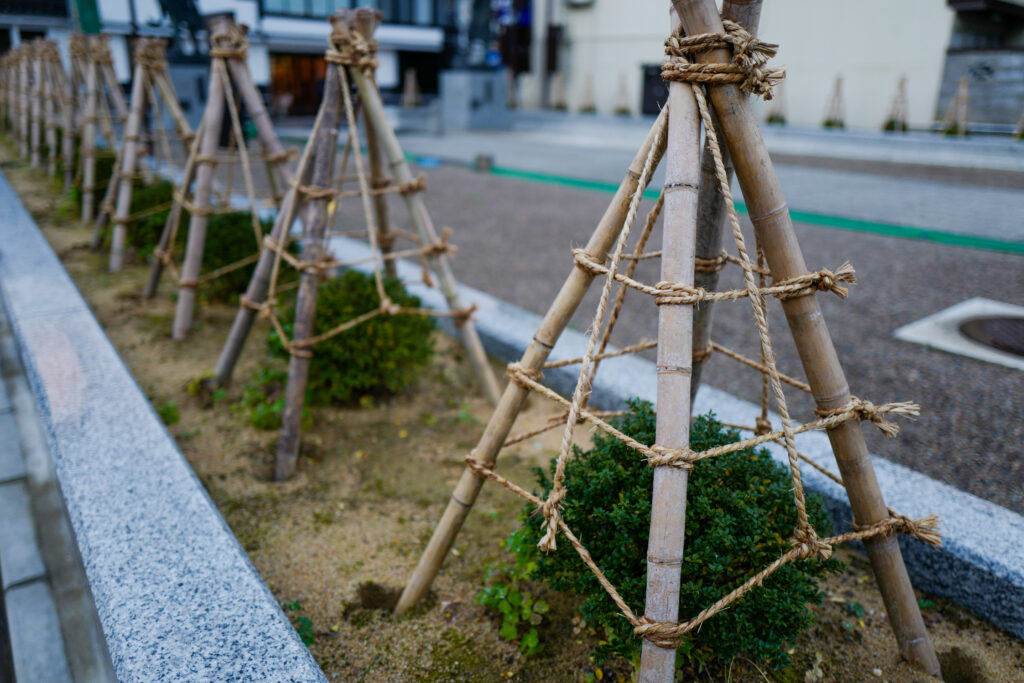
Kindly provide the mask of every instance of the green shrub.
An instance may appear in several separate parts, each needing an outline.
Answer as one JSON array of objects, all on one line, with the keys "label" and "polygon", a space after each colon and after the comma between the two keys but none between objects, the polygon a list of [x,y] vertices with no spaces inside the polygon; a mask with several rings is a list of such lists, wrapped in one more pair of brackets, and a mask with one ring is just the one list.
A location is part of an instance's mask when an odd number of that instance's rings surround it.
[{"label": "green shrub", "polygon": [[[774,462],[766,450],[746,450],[700,462],[692,471],[689,479],[680,607],[681,619],[691,618],[790,549],[790,538],[796,519],[789,471]],[[640,455],[617,439],[598,433],[589,452],[577,451],[566,467],[567,497],[560,508],[564,519],[637,615],[644,612],[647,540],[649,532],[653,470]],[[779,569],[760,586],[686,636],[678,651],[679,663],[698,669],[723,665],[740,654],[774,669],[788,664],[785,647],[814,621],[805,605],[822,601],[817,578],[844,568],[840,561],[801,560]],[[586,622],[605,630],[607,643],[594,654],[602,659],[614,654],[632,659],[639,654],[640,640],[564,537],[555,552],[538,554],[533,578],[544,579],[555,590],[575,592],[582,600],[580,610]],[[650,446],[655,440],[655,415],[649,402],[632,400],[629,413],[616,421],[623,432]],[[691,445],[696,451],[738,441],[740,435],[709,416],[696,418],[691,430]],[[530,542],[520,545],[530,553],[543,534],[543,518],[531,507],[523,512],[524,528]],[[807,496],[809,518],[821,536],[830,531],[819,497]],[[538,480],[547,493],[552,486],[547,474],[537,469]]]},{"label": "green shrub", "polygon": [[[388,395],[402,391],[414,381],[431,357],[434,321],[427,316],[401,314],[379,316],[316,345],[310,365],[307,398],[312,404],[348,404],[366,395]],[[344,322],[374,310],[380,304],[372,275],[349,269],[339,277],[331,279],[321,285],[318,292],[314,330],[315,334],[323,333]],[[397,278],[385,278],[385,292],[396,305],[413,308],[421,306],[420,300],[407,292]],[[289,338],[293,332],[294,306],[287,306],[279,313]],[[272,331],[269,341],[272,352],[283,357],[288,355],[276,333]]]}]

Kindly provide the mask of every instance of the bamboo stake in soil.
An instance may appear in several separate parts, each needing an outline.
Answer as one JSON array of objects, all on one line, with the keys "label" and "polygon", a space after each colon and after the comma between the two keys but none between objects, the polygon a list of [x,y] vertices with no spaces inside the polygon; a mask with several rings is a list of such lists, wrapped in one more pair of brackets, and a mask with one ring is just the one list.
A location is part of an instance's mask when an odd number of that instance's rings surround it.
[{"label": "bamboo stake in soil", "polygon": [[[137,163],[137,155],[143,115],[147,98],[148,82],[147,71],[137,58],[135,69],[130,112],[123,137],[118,161],[110,185],[117,188],[116,197],[117,202],[109,261],[109,270],[114,273],[122,268],[126,241],[126,225],[130,212],[132,189]],[[104,216],[110,216],[106,209],[97,222],[97,234],[101,230],[99,223]]]},{"label": "bamboo stake in soil", "polygon": [[30,94],[29,90],[30,80],[29,72],[30,68],[30,57],[27,45],[21,48],[19,58],[19,133],[19,153],[22,158],[27,158],[29,154],[29,132],[30,106]]},{"label": "bamboo stake in soil", "polygon": [[[698,201],[698,222],[695,252],[695,257],[706,262],[712,262],[721,254],[723,226],[727,218],[725,203],[715,171],[715,163],[706,140],[701,157],[701,171]],[[699,389],[703,370],[710,356],[708,351],[712,341],[713,311],[714,303],[710,301],[697,303],[694,309],[692,349],[694,349],[691,385],[691,404]],[[756,38],[762,4],[761,0],[723,0],[722,17],[736,22]],[[694,285],[707,291],[716,291],[720,272],[717,268],[699,269],[695,272]],[[727,150],[723,147],[721,151],[723,163],[730,184],[733,176],[732,162]],[[719,132],[718,139],[723,138],[716,121],[716,128]]]},{"label": "bamboo stake in soil", "polygon": [[[390,166],[395,182],[400,183],[412,182],[414,177],[405,159],[401,146],[388,124],[382,101],[373,83],[358,67],[346,67],[347,72],[356,84],[366,115],[382,145],[382,150]],[[492,403],[498,404],[501,392],[489,364],[473,321],[467,318],[459,328],[460,335],[484,391]],[[411,192],[403,195],[413,226],[424,245],[438,242],[438,237],[420,192]],[[450,310],[458,310],[462,308],[457,289],[457,285],[446,254],[432,254],[428,258],[437,277]]]},{"label": "bamboo stake in soil", "polygon": [[[191,325],[192,317],[205,242],[206,229],[209,215],[213,176],[220,131],[224,116],[226,86],[221,79],[221,71],[211,67],[206,110],[202,122],[202,133],[199,144],[199,157],[196,162],[195,187],[192,203],[195,208],[190,213],[185,255],[182,266],[175,315],[172,330],[172,339],[185,340]],[[211,35],[221,26],[216,16],[209,26]],[[182,194],[187,193],[187,186],[182,185]]]},{"label": "bamboo stake in soil", "polygon": [[[275,480],[282,481],[289,478],[294,474],[298,453],[301,424],[311,353],[291,353],[281,432],[276,455]],[[308,142],[313,148],[311,185],[315,187],[330,187],[332,182],[342,104],[342,92],[337,86],[339,65],[328,61],[326,66],[325,85],[322,104],[322,123],[316,136]],[[316,269],[301,270],[295,309],[293,343],[305,341],[313,336],[316,302],[320,276]],[[304,229],[303,260],[320,260],[323,256],[323,239],[328,219],[328,197],[310,197],[307,203],[309,208]],[[338,12],[331,16],[332,26],[340,20]]]},{"label": "bamboo stake in soil", "polygon": [[[663,239],[661,281],[692,285],[694,280],[694,250],[697,226],[700,138],[699,118],[693,92],[687,83],[669,83]],[[677,622],[679,613],[679,595],[684,546],[688,470],[664,464],[654,469],[650,531],[647,553],[647,574],[645,616],[653,622]],[[689,447],[690,397],[693,307],[687,305],[661,305],[659,309],[657,364],[657,395],[656,442],[666,448],[685,449]],[[675,647],[663,647],[645,639],[642,644],[640,681],[671,683],[674,678],[676,654]],[[678,18],[671,12],[673,31],[678,27]]]},{"label": "bamboo stake in soil", "polygon": [[[383,170],[384,164],[379,137],[369,116],[364,110],[364,117],[371,183],[371,187],[376,188],[382,187],[389,180]],[[377,240],[382,256],[386,257],[392,250],[393,238],[390,234],[390,228],[387,203],[387,197],[382,194],[378,194],[373,197],[377,231]],[[397,265],[394,259],[384,258],[384,268],[387,275],[393,277],[397,276]],[[375,80],[371,78],[372,87],[377,88]]]},{"label": "bamboo stake in soil", "polygon": [[[775,282],[807,272],[786,203],[751,108],[739,88],[733,85],[710,85],[709,94],[718,115],[757,237]],[[869,539],[865,543],[902,656],[934,675],[940,675],[940,668],[921,616],[896,538],[892,536]],[[851,394],[815,294],[784,300],[782,305],[818,408],[824,412],[841,408],[849,402]],[[852,506],[855,524],[866,526],[886,520],[889,514],[877,482],[860,426],[857,422],[848,422],[827,431]],[[712,0],[677,0],[674,4],[687,34],[720,33],[723,29],[720,17]],[[697,61],[705,63],[727,63],[731,57],[728,51],[720,49],[700,54]]]},{"label": "bamboo stake in soil", "polygon": [[31,145],[30,168],[39,168],[41,164],[41,157],[43,101],[43,49],[42,39],[36,39],[29,44],[30,55],[32,59],[31,68],[32,77],[31,100]]},{"label": "bamboo stake in soil", "polygon": [[58,126],[57,115],[58,108],[57,103],[60,86],[59,72],[60,66],[59,56],[56,50],[56,45],[47,40],[43,74],[44,82],[44,100],[45,106],[44,119],[46,124],[45,135],[47,150],[47,172],[50,179],[56,175],[58,166],[57,131]]},{"label": "bamboo stake in soil", "polygon": [[96,132],[99,103],[98,80],[98,66],[94,60],[88,59],[86,65],[85,83],[86,95],[86,104],[80,154],[82,166],[82,182],[81,195],[82,209],[81,218],[83,222],[89,222],[93,219],[94,211],[94,188],[96,169]]},{"label": "bamboo stake in soil", "polygon": [[[484,480],[467,467],[464,471],[438,524],[417,566],[409,580],[395,608],[398,614],[412,607],[426,595],[478,495]],[[595,276],[591,271],[578,267],[569,274],[519,362],[526,371],[537,370],[542,366],[586,293]],[[613,199],[585,247],[586,254],[596,262],[602,262],[621,231],[632,195],[637,191],[642,167],[666,122],[668,112],[663,110],[631,164]],[[529,393],[529,389],[515,382],[509,382],[481,438],[473,452],[473,457],[485,467],[492,468]],[[663,153],[662,148],[655,150],[655,166]]]}]

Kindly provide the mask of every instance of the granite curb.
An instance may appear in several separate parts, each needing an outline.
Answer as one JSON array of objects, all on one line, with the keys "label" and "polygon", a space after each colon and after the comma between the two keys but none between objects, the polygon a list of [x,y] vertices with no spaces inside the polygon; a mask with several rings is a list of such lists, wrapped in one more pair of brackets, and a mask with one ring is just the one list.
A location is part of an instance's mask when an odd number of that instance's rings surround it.
[{"label": "granite curb", "polygon": [[[915,587],[956,602],[1018,637],[1024,638],[1024,525],[1024,516],[877,456],[871,456],[887,504],[900,513],[913,517],[939,514],[944,547],[935,549],[916,539],[902,536],[900,542]],[[459,288],[462,305],[476,304],[474,321],[487,353],[507,362],[519,361],[542,317],[460,283]],[[605,410],[620,410],[627,398],[638,397],[656,403],[656,367],[652,361],[632,355],[603,360],[595,381],[590,405]],[[713,411],[724,423],[753,424],[761,407],[705,384],[700,387],[694,406],[696,415]],[[822,474],[806,466],[802,472],[806,488],[822,496],[838,532],[851,530],[852,513],[844,489]],[[439,290],[423,286],[420,265],[399,261],[398,272],[409,290],[431,308],[447,307]],[[823,432],[809,432],[796,438],[801,452],[833,473],[837,473],[828,438]],[[570,328],[562,334],[549,359],[560,360],[582,356],[586,346],[586,336]],[[570,395],[575,387],[578,365],[545,371],[544,383],[564,395]],[[330,246],[339,260],[354,260],[370,256],[367,243],[349,238],[333,238]],[[768,445],[774,458],[785,465],[788,461],[782,447]],[[455,331],[449,318],[437,318],[442,329],[453,335]],[[356,267],[369,272],[369,264]],[[779,423],[778,415],[772,414],[773,422]]]},{"label": "granite curb", "polygon": [[57,258],[7,181],[0,172],[0,287],[28,380],[33,391],[117,678],[122,681],[225,680],[323,681],[325,677],[268,590]]}]

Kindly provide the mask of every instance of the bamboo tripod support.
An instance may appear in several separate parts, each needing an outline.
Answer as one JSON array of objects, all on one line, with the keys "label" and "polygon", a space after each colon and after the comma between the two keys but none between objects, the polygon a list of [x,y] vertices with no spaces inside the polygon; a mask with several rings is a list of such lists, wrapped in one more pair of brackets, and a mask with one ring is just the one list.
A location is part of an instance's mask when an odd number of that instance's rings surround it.
[{"label": "bamboo tripod support", "polygon": [[836,75],[826,106],[823,122],[823,127],[828,128],[845,128],[845,119],[842,89],[843,79],[841,75]]},{"label": "bamboo tripod support", "polygon": [[88,223],[94,219],[96,204],[95,196],[97,135],[101,131],[109,152],[116,152],[118,145],[111,109],[126,111],[122,93],[113,71],[113,64],[109,48],[109,35],[89,35],[86,40],[85,71],[85,111],[82,123],[82,138],[80,152],[80,162],[82,166],[82,221]]},{"label": "bamboo tripod support", "polygon": [[[763,251],[773,279],[779,281],[807,271],[780,185],[749,104],[736,85],[711,85],[709,92],[733,160],[736,175],[748,205],[758,244]],[[940,675],[939,664],[920,613],[896,536],[864,540],[902,656],[933,675]],[[782,305],[818,408],[826,412],[847,405],[851,398],[849,387],[815,295],[785,300]],[[889,513],[878,485],[860,426],[849,422],[827,431],[853,510],[855,524],[867,526],[888,518]],[[682,0],[673,4],[688,35],[723,31],[721,18],[710,0]],[[700,55],[700,62],[721,62],[730,60],[727,50],[717,50]]]},{"label": "bamboo tripod support", "polygon": [[[569,318],[595,272],[614,273],[612,267],[601,266],[621,221],[613,223],[600,251],[591,251],[601,232],[601,226],[582,255],[577,251],[577,264],[590,263],[604,270],[573,271],[520,362],[510,369],[519,380],[509,384],[478,445],[467,458],[468,467],[395,609],[401,613],[425,595],[487,477],[515,491],[516,487],[492,472],[495,460],[508,435],[529,386],[541,387],[525,378],[539,369],[562,329],[552,324]],[[852,504],[856,528],[879,530],[845,535],[864,538],[902,654],[935,675],[940,672],[911,589],[895,535],[886,532],[893,519],[879,492],[859,426],[853,420],[818,422],[828,433]],[[786,205],[748,103],[736,85],[707,84],[736,168],[736,173],[751,208],[759,248],[763,250],[776,287],[807,275]],[[812,288],[797,297],[781,297],[786,315],[820,415],[835,415],[856,404],[849,392]],[[674,639],[658,635],[684,633],[730,603],[723,600],[681,625],[654,618],[637,619],[608,584],[601,582],[644,640],[664,644],[663,648],[644,642],[643,680],[671,680],[672,672],[658,650],[670,649]],[[674,5],[688,36],[726,35],[713,3],[691,0]],[[824,550],[806,525],[788,557],[807,557]],[[697,62],[733,66],[730,51],[705,46]],[[544,502],[519,489],[517,494],[532,500],[544,514],[549,528],[558,520],[551,496]],[[659,344],[659,417],[663,409],[661,377],[664,366],[686,369],[686,360],[678,357],[668,364]],[[764,348],[771,349],[762,305],[752,298]],[[790,445],[794,431],[783,414],[783,432],[755,437],[757,443],[784,435]],[[742,252],[748,292],[753,292],[755,267]],[[652,451],[656,456],[669,451],[686,462],[686,449],[660,448]],[[795,486],[800,485],[795,453],[788,445]],[[562,524],[562,528],[586,562],[590,557]],[[739,224],[731,213],[738,248],[742,246]],[[778,371],[771,369],[775,392],[781,398]],[[667,283],[683,292],[692,291],[684,281]],[[662,297],[663,305],[688,300],[684,297]],[[771,569],[748,579],[756,586]],[[643,290],[656,295],[664,291],[660,285]],[[670,413],[678,413],[677,404],[668,403]],[[622,205],[618,196],[608,212]],[[661,557],[671,563],[676,556],[669,554]],[[688,73],[702,73],[699,65]],[[718,177],[725,177],[724,168],[719,168]],[[674,519],[683,519],[680,507]]]},{"label": "bamboo tripod support", "polygon": [[968,136],[969,100],[969,78],[965,75],[959,80],[957,90],[949,105],[942,121],[941,132],[950,135]]},{"label": "bamboo tripod support", "polygon": [[902,132],[908,131],[907,112],[908,106],[907,101],[906,76],[900,76],[886,120],[883,126],[883,130]]},{"label": "bamboo tripod support", "polygon": [[[245,104],[255,127],[273,187],[288,187],[294,178],[288,154],[277,138],[261,97],[253,82],[245,61],[247,28],[235,23],[232,13],[222,13],[207,17],[211,48],[211,67],[206,110],[185,166],[183,179],[160,240],[161,253],[168,255],[173,246],[173,237],[183,207],[190,211],[187,243],[181,269],[172,337],[177,340],[185,339],[191,326],[197,286],[199,285],[208,218],[213,211],[211,201],[221,126],[226,119],[229,123],[245,181],[254,230],[259,231],[249,154],[236,102],[237,94]],[[144,295],[150,297],[155,294],[166,263],[163,257],[154,260]],[[194,180],[195,187],[191,205],[184,207],[185,197]],[[278,198],[275,190],[274,201],[276,207]]]},{"label": "bamboo tripod support", "polygon": [[29,131],[30,109],[30,58],[27,45],[21,50],[18,62],[19,100],[19,153],[22,158],[29,158]]},{"label": "bamboo tripod support", "polygon": [[[279,246],[262,251],[215,371],[217,383],[228,383],[258,311],[278,324],[272,312],[273,294],[290,226],[299,208],[305,208],[303,246],[292,338],[286,345],[291,355],[275,472],[278,481],[292,476],[297,462],[303,405],[314,336],[313,330],[318,287],[327,269],[336,268],[326,249],[327,222],[334,219],[341,180],[335,180],[333,168],[339,125],[345,125],[348,133],[345,156],[352,150],[360,187],[357,193],[362,199],[372,250],[380,250],[381,257],[374,257],[376,284],[384,305],[382,273],[391,251],[384,192],[402,193],[423,245],[439,244],[422,201],[409,201],[423,187],[411,175],[396,139],[387,125],[372,76],[367,74],[375,60],[371,55],[355,56],[354,45],[370,46],[381,15],[373,9],[336,11],[330,18],[332,29],[323,100],[310,139],[297,166],[299,181],[289,187],[267,242]],[[478,376],[485,390],[497,387],[471,320],[465,317],[461,324],[464,342],[467,338],[477,341],[477,348],[467,345],[472,359],[474,350],[479,352]],[[358,125],[349,83],[355,80],[362,104],[370,168],[364,170],[361,153],[357,151]],[[455,291],[453,277],[450,290],[444,290],[445,277],[451,277],[444,253],[428,249],[420,253],[430,261],[446,295]],[[453,313],[460,311],[457,295],[447,297]],[[390,163],[394,184],[384,176],[384,159]],[[403,310],[390,311],[386,314],[403,314]],[[407,312],[422,315],[421,310]]]},{"label": "bamboo tripod support", "polygon": [[152,122],[159,132],[157,137],[166,163],[171,161],[170,143],[163,131],[161,103],[173,121],[177,137],[187,154],[194,135],[182,109],[167,72],[166,51],[166,39],[144,37],[137,40],[135,48],[135,66],[130,110],[121,147],[115,160],[115,178],[109,186],[96,219],[92,247],[99,248],[108,223],[113,221],[114,226],[109,265],[111,272],[119,271],[123,264],[126,235],[126,225],[130,219],[131,198],[134,186],[133,179],[137,177],[142,167],[140,157],[146,153],[140,138],[147,112],[152,114]]}]

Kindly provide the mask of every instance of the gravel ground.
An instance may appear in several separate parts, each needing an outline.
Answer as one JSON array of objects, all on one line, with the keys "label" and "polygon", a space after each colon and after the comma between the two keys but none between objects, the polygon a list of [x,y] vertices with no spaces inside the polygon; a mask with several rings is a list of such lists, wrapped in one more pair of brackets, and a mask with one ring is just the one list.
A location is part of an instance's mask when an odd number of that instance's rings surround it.
[{"label": "gravel ground", "polygon": [[[899,341],[891,337],[894,329],[976,295],[1019,304],[1024,297],[1024,270],[1020,256],[849,232],[804,224],[796,225],[809,269],[834,268],[849,259],[860,279],[845,302],[830,294],[819,297],[854,394],[877,403],[899,400],[919,401],[923,415],[906,422],[898,439],[884,439],[873,429],[865,429],[872,452],[1024,514],[1024,455],[1019,444],[1024,440],[1024,382],[1017,371]],[[475,173],[453,165],[429,171],[426,201],[437,227],[451,226],[459,251],[452,263],[459,280],[537,313],[543,313],[572,266],[570,247],[584,244],[612,195]],[[758,348],[747,301],[719,305],[715,312],[715,340],[754,358]],[[751,401],[760,400],[760,378],[724,357],[714,357],[704,376],[710,384]],[[631,293],[617,329],[616,343],[625,344],[657,335],[656,307],[641,294]],[[771,323],[782,371],[803,376],[779,306],[773,301]],[[588,328],[598,296],[594,287],[572,322],[577,329]],[[796,418],[811,420],[811,401],[790,391]],[[641,281],[658,281],[657,266],[649,261],[639,273]],[[741,278],[737,269],[723,272],[723,287],[738,287]],[[391,214],[396,224],[408,228],[403,209],[393,203]],[[656,233],[649,244],[657,249],[662,237]],[[349,202],[343,216],[359,207]],[[748,239],[752,228],[743,216]]]}]

